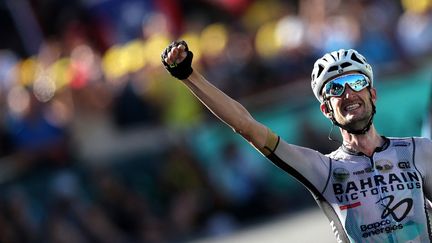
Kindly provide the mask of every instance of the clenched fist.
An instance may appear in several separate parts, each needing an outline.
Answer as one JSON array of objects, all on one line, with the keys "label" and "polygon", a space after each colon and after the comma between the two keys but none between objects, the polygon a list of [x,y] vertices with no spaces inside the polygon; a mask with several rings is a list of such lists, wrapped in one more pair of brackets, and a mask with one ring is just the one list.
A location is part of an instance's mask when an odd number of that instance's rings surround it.
[{"label": "clenched fist", "polygon": [[193,57],[193,53],[189,49],[185,41],[174,41],[162,52],[161,56],[163,65],[164,65],[166,70],[173,76],[181,80],[188,78],[193,71],[191,66]]}]

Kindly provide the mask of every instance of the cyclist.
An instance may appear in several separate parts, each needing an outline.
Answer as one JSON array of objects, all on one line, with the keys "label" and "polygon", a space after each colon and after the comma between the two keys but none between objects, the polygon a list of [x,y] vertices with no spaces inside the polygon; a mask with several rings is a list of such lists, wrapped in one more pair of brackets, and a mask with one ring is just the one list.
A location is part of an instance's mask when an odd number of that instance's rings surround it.
[{"label": "cyclist", "polygon": [[293,176],[309,189],[316,201],[327,217],[338,242],[430,242],[432,237],[429,219],[432,190],[432,141],[421,137],[401,138],[391,138],[379,135],[372,122],[375,111],[375,104],[378,95],[373,84],[374,79],[372,69],[363,56],[353,49],[336,51],[326,54],[315,62],[311,77],[311,85],[313,92],[320,103],[320,108],[323,114],[339,127],[343,140],[342,145],[331,154],[325,155],[313,150],[288,143],[265,126],[254,119],[244,107],[214,86],[191,66],[193,55],[184,41],[174,41],[162,52],[162,62],[171,75],[182,81],[199,100],[217,117],[239,134],[277,166]]}]

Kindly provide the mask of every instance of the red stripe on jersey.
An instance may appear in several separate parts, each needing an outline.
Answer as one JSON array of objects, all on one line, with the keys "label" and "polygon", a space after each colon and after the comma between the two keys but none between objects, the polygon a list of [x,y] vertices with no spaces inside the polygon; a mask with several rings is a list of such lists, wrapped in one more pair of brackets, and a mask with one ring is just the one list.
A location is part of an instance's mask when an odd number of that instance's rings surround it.
[{"label": "red stripe on jersey", "polygon": [[357,202],[353,204],[344,205],[340,206],[341,211],[342,210],[345,210],[351,208],[357,207],[361,205],[361,202]]}]

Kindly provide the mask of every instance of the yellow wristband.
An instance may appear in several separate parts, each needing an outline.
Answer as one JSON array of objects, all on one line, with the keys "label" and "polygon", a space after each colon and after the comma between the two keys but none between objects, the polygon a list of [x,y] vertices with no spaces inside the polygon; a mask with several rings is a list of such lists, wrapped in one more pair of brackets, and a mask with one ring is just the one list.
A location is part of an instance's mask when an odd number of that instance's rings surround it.
[{"label": "yellow wristband", "polygon": [[267,156],[274,152],[279,141],[279,136],[277,135],[269,129],[268,130],[265,146],[264,144],[264,146],[261,151],[265,156]]}]

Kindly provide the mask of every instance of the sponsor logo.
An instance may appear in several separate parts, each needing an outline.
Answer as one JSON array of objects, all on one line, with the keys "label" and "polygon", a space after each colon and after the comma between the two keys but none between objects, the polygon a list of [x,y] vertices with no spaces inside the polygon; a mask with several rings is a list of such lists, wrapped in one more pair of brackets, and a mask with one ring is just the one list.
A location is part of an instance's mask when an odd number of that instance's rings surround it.
[{"label": "sponsor logo", "polygon": [[[375,175],[360,179],[354,180],[348,180],[348,176],[343,182],[339,182],[333,181],[332,186],[333,192],[337,200],[341,204],[348,205],[357,202],[359,199],[381,194],[386,194],[400,191],[421,189],[420,175],[416,172],[404,171],[397,173],[389,173],[385,175]],[[337,176],[342,177],[343,173]]]},{"label": "sponsor logo", "polygon": [[392,170],[393,168],[393,163],[392,165],[391,161],[387,160],[379,160],[375,162],[375,168],[380,171],[383,172],[388,172]]},{"label": "sponsor logo", "polygon": [[394,231],[399,230],[403,228],[403,224],[391,224],[391,220],[383,220],[381,221],[365,225],[361,225],[360,228],[363,233],[362,234],[362,238],[366,238],[384,233],[390,234]]},{"label": "sponsor logo", "polygon": [[411,167],[409,162],[407,161],[401,161],[397,163],[398,167],[398,168],[403,169],[410,169]]},{"label": "sponsor logo", "polygon": [[387,219],[388,220],[382,220],[382,221],[360,226],[361,231],[373,230],[379,228],[383,226],[390,225],[391,223],[391,221]]},{"label": "sponsor logo", "polygon": [[[384,233],[388,234],[394,231],[402,229],[404,226],[400,223],[408,214],[411,210],[413,205],[413,198],[405,198],[394,204],[394,196],[390,195],[379,200],[377,203],[381,203],[385,207],[382,213],[381,217],[382,221],[376,222],[369,224],[361,225],[359,229],[363,232],[361,237],[365,238]],[[392,220],[387,219],[390,215],[397,224],[392,224]]]},{"label": "sponsor logo", "polygon": [[408,142],[394,142],[393,145],[395,147],[406,147],[410,145],[410,143]]},{"label": "sponsor logo", "polygon": [[372,167],[369,167],[365,168],[365,169],[353,172],[354,175],[359,175],[367,173],[370,173],[374,171]]},{"label": "sponsor logo", "polygon": [[[390,215],[396,222],[400,222],[405,218],[412,208],[413,204],[413,199],[411,198],[405,198],[398,202],[393,204],[394,200],[394,196],[393,195],[389,195],[379,200],[377,203],[384,202],[387,198],[389,199],[387,205],[385,205],[385,208],[381,216],[382,220],[386,218]],[[401,209],[406,209],[399,215],[398,215],[394,212],[400,207],[404,207]],[[398,210],[399,213],[402,210]]]},{"label": "sponsor logo", "polygon": [[333,177],[336,181],[341,182],[342,182],[348,179],[350,175],[349,171],[347,169],[343,168],[335,168],[333,171]]}]

